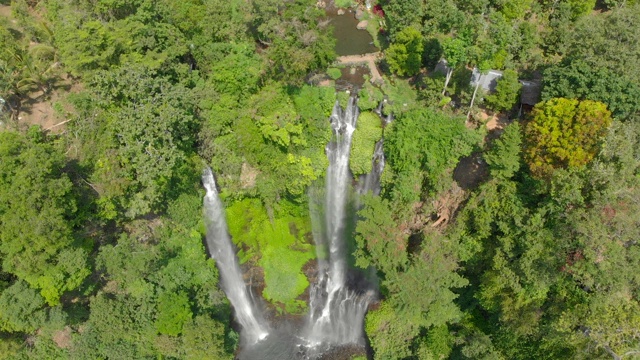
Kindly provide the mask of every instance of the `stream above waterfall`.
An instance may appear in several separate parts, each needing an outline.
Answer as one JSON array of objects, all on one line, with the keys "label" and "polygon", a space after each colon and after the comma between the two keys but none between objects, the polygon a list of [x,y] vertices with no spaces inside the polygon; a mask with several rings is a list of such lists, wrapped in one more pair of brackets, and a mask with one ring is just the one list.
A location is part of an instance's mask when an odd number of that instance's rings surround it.
[{"label": "stream above waterfall", "polygon": [[355,17],[353,10],[345,10],[344,15],[338,15],[338,10],[334,8],[327,9],[327,18],[332,22],[330,23],[334,28],[334,36],[336,39],[336,52],[338,56],[353,55],[358,55],[368,53],[373,53],[379,50],[373,43],[373,38],[367,30],[357,30],[358,21]]}]

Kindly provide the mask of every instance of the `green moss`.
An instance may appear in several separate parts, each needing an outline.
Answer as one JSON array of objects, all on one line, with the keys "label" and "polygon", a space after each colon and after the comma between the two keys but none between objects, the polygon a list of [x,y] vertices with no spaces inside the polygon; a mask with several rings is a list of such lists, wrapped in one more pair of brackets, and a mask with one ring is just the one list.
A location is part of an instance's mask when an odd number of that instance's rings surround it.
[{"label": "green moss", "polygon": [[383,99],[383,95],[381,90],[373,85],[367,81],[362,89],[359,93],[359,97],[358,106],[362,111],[375,109],[379,104],[379,102]]},{"label": "green moss", "polygon": [[346,108],[347,105],[350,97],[351,97],[350,93],[348,93],[345,91],[340,91],[336,93],[336,98],[339,102],[340,106],[342,106],[342,108]]},{"label": "green moss", "polygon": [[339,8],[343,8],[350,7],[354,5],[354,0],[335,0],[335,6]]},{"label": "green moss", "polygon": [[330,68],[328,69],[327,70],[327,74],[334,80],[336,80],[340,78],[342,74],[340,69],[336,68]]},{"label": "green moss", "polygon": [[375,148],[375,144],[382,136],[381,120],[376,114],[369,112],[360,113],[357,123],[357,128],[353,135],[352,146],[350,158],[350,167],[353,174],[355,175],[368,174],[372,169],[372,158]]},{"label": "green moss", "polygon": [[227,210],[227,219],[229,231],[233,238],[233,242],[241,249],[238,254],[241,262],[245,262],[252,259],[264,270],[265,281],[264,296],[270,302],[283,305],[286,311],[290,313],[300,313],[306,311],[306,303],[297,299],[305,290],[310,283],[302,272],[302,267],[311,259],[315,258],[313,246],[305,241],[305,235],[310,232],[310,221],[306,212],[301,210],[299,206],[283,201],[279,204],[271,222],[265,208],[258,199],[243,199],[232,204]]}]

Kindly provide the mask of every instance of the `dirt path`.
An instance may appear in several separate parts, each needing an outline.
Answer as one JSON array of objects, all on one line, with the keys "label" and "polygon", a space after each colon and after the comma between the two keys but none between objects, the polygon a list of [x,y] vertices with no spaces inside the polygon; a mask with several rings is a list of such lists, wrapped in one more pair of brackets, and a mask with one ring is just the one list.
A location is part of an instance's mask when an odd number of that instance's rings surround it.
[{"label": "dirt path", "polygon": [[344,65],[366,63],[370,69],[372,77],[371,76],[371,81],[375,83],[383,81],[382,77],[374,61],[381,59],[383,55],[380,51],[375,53],[371,53],[360,55],[356,55],[342,56],[337,58],[337,62]]}]

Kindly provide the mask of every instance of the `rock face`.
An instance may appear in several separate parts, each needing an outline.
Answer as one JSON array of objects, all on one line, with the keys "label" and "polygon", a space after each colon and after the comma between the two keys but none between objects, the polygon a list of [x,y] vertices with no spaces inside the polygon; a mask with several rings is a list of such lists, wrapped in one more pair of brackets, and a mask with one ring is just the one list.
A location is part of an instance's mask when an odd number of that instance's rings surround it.
[{"label": "rock face", "polygon": [[368,21],[364,20],[366,21],[360,21],[357,25],[357,29],[361,30],[365,30],[367,28],[368,22]]},{"label": "rock face", "polygon": [[357,9],[355,13],[355,18],[359,20],[362,19],[363,15],[364,15],[364,11],[361,9]]}]

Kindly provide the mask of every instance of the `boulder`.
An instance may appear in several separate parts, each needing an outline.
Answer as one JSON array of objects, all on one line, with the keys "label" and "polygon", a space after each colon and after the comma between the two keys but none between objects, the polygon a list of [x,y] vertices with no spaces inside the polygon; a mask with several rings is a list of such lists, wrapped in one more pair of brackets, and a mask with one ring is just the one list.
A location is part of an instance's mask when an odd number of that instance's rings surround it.
[{"label": "boulder", "polygon": [[337,14],[339,15],[343,15],[345,14],[345,10],[343,9],[338,9]]},{"label": "boulder", "polygon": [[361,20],[364,15],[364,11],[361,9],[357,9],[355,13],[355,17],[357,20]]},{"label": "boulder", "polygon": [[368,25],[368,21],[364,20],[365,21],[360,21],[357,25],[357,29],[361,30],[365,30],[366,29]]}]

